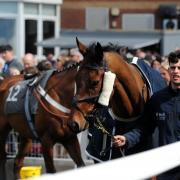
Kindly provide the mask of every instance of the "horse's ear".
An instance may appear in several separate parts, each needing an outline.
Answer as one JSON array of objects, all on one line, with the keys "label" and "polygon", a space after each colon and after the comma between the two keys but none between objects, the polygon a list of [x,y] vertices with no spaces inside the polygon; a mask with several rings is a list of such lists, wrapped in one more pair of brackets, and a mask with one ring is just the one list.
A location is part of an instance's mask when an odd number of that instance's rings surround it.
[{"label": "horse's ear", "polygon": [[98,41],[95,48],[97,49],[95,49],[96,51],[97,60],[100,61],[96,63],[101,64],[103,60],[103,50],[101,45]]},{"label": "horse's ear", "polygon": [[87,48],[84,44],[79,41],[77,37],[76,38],[76,42],[79,50],[82,55],[84,55],[86,53],[87,49]]},{"label": "horse's ear", "polygon": [[119,54],[122,55],[126,55],[128,51],[128,47],[124,46],[122,46],[119,50]]}]

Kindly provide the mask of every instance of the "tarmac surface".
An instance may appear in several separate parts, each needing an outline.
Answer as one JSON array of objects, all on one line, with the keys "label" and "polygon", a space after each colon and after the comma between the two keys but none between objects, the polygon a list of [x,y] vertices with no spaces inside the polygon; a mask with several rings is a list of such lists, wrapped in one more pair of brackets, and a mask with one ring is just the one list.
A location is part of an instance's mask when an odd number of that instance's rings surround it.
[{"label": "tarmac surface", "polygon": [[[76,167],[76,166],[72,160],[70,159],[60,159],[56,158],[55,160],[54,158],[54,162],[57,172],[59,172],[75,169]],[[25,166],[42,166],[42,174],[45,174],[45,169],[44,162],[43,158],[26,158],[25,161]],[[6,165],[6,171],[7,179],[5,180],[14,180],[13,169],[13,167],[14,159],[8,159]],[[93,164],[93,161],[89,160],[88,160],[86,161],[85,162],[85,163],[87,166]],[[4,180],[1,176],[0,179],[0,180]]]}]

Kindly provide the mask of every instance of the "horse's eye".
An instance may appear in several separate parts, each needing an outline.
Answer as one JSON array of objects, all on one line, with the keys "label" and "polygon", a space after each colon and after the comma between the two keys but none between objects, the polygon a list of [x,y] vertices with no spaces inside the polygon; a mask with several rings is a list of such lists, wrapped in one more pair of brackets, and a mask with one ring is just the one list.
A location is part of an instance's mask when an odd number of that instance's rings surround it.
[{"label": "horse's eye", "polygon": [[99,81],[93,81],[89,84],[91,84],[91,87],[96,87],[98,85]]}]

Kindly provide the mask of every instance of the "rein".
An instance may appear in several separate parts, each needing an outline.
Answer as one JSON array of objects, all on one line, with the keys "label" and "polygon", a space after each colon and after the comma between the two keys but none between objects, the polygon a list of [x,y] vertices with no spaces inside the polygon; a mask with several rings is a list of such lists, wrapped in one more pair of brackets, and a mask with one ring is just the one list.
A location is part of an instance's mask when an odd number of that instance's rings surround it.
[{"label": "rein", "polygon": [[[67,108],[59,103],[49,96],[48,92],[52,89],[57,85],[59,81],[57,80],[56,82],[51,85],[52,86],[45,91],[39,84],[35,89],[34,87],[33,92],[35,96],[38,100],[44,109],[50,114],[58,118],[62,118],[63,117],[67,118],[69,113],[71,112],[70,109]],[[59,114],[51,112],[46,106],[44,102],[43,103],[42,98],[48,103],[52,106],[56,108],[56,109],[60,111],[58,112],[65,113],[60,116]],[[60,73],[68,69],[66,69],[66,68],[60,71],[57,71],[59,75]],[[75,88],[76,90],[76,85]]]},{"label": "rein", "polygon": [[[108,135],[112,140],[114,137],[108,130],[107,132],[107,130],[103,125],[100,120],[99,117],[96,116],[96,123],[95,121],[94,126],[104,134]],[[102,154],[102,156],[106,154],[106,152],[110,150],[111,149],[113,148],[111,146],[107,148],[106,149],[101,151],[100,154],[101,156]],[[120,147],[119,149],[122,156],[123,157],[125,157],[124,149],[123,149]]]},{"label": "rein", "polygon": [[77,99],[75,96],[73,99],[73,104],[76,103],[74,104],[85,102],[89,103],[93,103],[97,102],[97,101],[99,97],[100,96],[91,96],[93,97],[88,97],[83,99],[77,100]]},{"label": "rein", "polygon": [[53,116],[57,118],[63,118],[61,117],[66,118],[69,116],[67,115],[63,115],[65,114],[60,115],[56,113],[51,112],[46,106],[42,100],[41,97],[37,91],[37,89],[35,89],[34,88],[33,93],[37,99],[38,101],[44,109],[46,111]]},{"label": "rein", "polygon": [[80,112],[82,113],[85,118],[89,115],[85,115],[83,111],[79,108],[77,104],[80,103],[85,102],[92,103],[96,103],[99,97],[99,96],[90,97],[79,100],[77,100],[77,99],[74,95],[72,102],[72,106]]}]

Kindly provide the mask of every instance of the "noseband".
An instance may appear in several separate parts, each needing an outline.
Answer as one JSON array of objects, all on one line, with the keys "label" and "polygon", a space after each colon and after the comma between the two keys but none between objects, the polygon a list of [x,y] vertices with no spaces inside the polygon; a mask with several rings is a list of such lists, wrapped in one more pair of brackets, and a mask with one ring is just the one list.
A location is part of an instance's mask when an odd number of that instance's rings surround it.
[{"label": "noseband", "polygon": [[76,96],[73,97],[72,104],[73,107],[82,113],[85,118],[88,116],[84,114],[84,113],[78,106],[79,103],[83,103],[83,102],[96,104],[98,102],[99,94],[98,96],[90,97],[85,98],[80,100],[77,100]]}]

